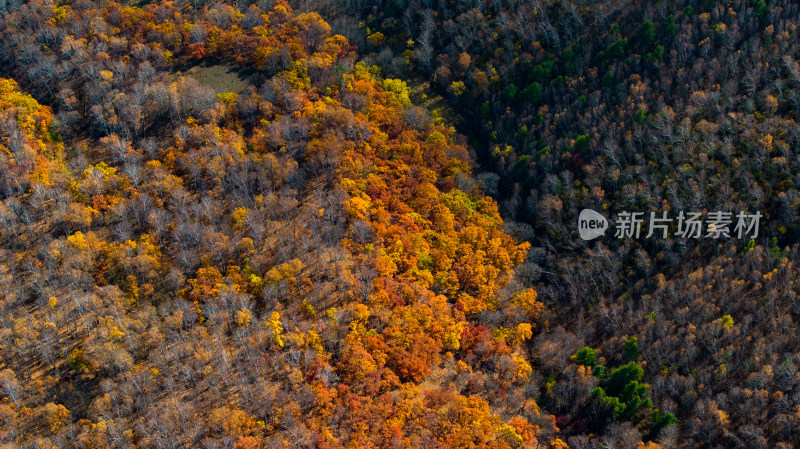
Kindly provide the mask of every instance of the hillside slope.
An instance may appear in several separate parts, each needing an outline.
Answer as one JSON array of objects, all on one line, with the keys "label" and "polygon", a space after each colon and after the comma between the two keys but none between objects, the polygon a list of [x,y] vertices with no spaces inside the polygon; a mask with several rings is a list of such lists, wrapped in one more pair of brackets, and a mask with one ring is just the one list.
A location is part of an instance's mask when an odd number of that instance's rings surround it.
[{"label": "hillside slope", "polygon": [[[572,1],[318,1],[275,2],[240,10],[224,4],[151,4],[138,8],[76,0],[62,4],[37,1],[0,7],[0,83],[0,420],[0,443],[25,447],[565,447],[797,447],[800,433],[797,258],[800,166],[798,5],[787,1],[576,2]],[[666,238],[601,238],[588,243],[577,236],[577,216],[586,207],[616,219],[621,212],[761,212],[758,237],[719,239],[680,237],[673,226]]]},{"label": "hillside slope", "polygon": [[[406,85],[398,80],[376,78],[376,70],[355,62],[350,45],[315,14],[295,14],[283,2],[266,12],[251,7],[244,14],[225,5],[186,14],[170,3],[140,8],[33,2],[7,8],[0,18],[0,57],[6,79],[0,80],[0,342],[0,444],[16,447],[236,447],[564,447],[554,422],[524,391],[532,371],[524,347],[542,309],[535,292],[513,281],[513,272],[529,248],[505,234],[495,203],[475,188],[465,148],[456,142],[454,131],[410,104]],[[176,71],[220,63],[237,66],[248,85],[241,93],[218,92]],[[32,92],[46,107],[22,92]]]},{"label": "hillside slope", "polygon": [[[636,362],[655,406],[677,415],[677,425],[663,428],[661,443],[681,447],[797,447],[798,399],[795,383],[797,358],[795,261],[798,239],[799,173],[800,49],[797,44],[798,4],[787,1],[576,2],[572,1],[394,1],[345,3],[363,24],[352,37],[366,60],[379,64],[391,76],[430,79],[434,94],[446,97],[452,109],[460,112],[456,122],[477,156],[478,180],[497,200],[510,231],[533,245],[528,259],[517,271],[522,282],[535,287],[549,308],[529,348],[536,361],[533,371],[541,388],[539,403],[555,416],[571,447],[631,447],[631,424],[648,439],[653,430],[631,411],[643,398],[635,394],[618,403],[608,397],[608,370]],[[591,208],[614,220],[621,212],[666,213],[674,219],[681,212],[763,213],[757,238],[682,238],[674,221],[666,238],[647,238],[647,220],[640,239],[607,237],[586,243],[577,236],[577,218],[583,208]],[[319,1],[313,7],[328,15],[345,14],[342,3]]]}]

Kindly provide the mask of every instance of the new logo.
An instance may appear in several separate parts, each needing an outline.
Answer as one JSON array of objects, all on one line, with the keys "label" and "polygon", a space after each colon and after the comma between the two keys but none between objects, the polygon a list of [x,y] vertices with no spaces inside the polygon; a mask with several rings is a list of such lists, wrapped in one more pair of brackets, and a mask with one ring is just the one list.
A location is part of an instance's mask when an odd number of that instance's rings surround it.
[{"label": "new logo", "polygon": [[603,235],[608,228],[608,221],[602,214],[590,209],[585,209],[580,212],[578,220],[578,229],[580,237],[584,240],[591,240]]}]

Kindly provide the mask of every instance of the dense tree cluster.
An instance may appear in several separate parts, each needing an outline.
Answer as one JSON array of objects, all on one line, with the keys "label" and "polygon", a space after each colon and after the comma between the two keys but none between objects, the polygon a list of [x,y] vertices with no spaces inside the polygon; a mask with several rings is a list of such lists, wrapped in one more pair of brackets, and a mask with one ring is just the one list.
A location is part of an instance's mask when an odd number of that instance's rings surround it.
[{"label": "dense tree cluster", "polygon": [[[515,281],[513,268],[523,262],[530,244],[518,244],[504,231],[496,204],[476,187],[465,148],[452,129],[411,104],[405,83],[377,77],[377,70],[355,62],[350,45],[315,14],[295,14],[284,2],[265,12],[252,6],[243,13],[225,5],[187,12],[170,3],[135,8],[112,3],[102,8],[80,1],[64,4],[36,1],[20,5],[5,3],[0,22],[0,58],[4,72],[49,106],[41,105],[10,79],[0,80],[0,236],[2,259],[0,266],[0,443],[25,447],[460,447],[563,447],[554,418],[541,410],[526,389],[532,372],[527,346],[543,310],[535,291]],[[177,70],[206,62],[237,66],[249,84],[243,92],[216,92]]]},{"label": "dense tree cluster", "polygon": [[[573,236],[562,231],[564,223],[573,223],[577,204],[616,211],[634,208],[661,210],[665,200],[670,209],[756,207],[780,214],[781,222],[770,230],[784,240],[797,239],[796,187],[791,176],[798,136],[795,118],[799,103],[795,15],[798,7],[790,2],[653,2],[630,5],[614,2],[597,2],[582,6],[572,2],[422,2],[397,0],[382,9],[363,8],[366,32],[389,37],[382,41],[365,38],[363,46],[388,73],[432,79],[433,90],[446,97],[466,133],[473,139],[484,172],[480,177],[510,217],[531,225],[540,236],[534,246],[570,247]],[[680,252],[670,244],[664,250],[671,264]]]},{"label": "dense tree cluster", "polygon": [[[796,344],[786,333],[796,333],[792,264],[798,240],[798,197],[800,85],[797,38],[798,5],[788,1],[574,2],[396,1],[374,8],[370,2],[348,3],[363,21],[359,43],[367,57],[393,76],[408,77],[414,87],[429,79],[428,102],[455,121],[472,142],[482,171],[477,179],[496,199],[514,234],[533,244],[527,260],[517,271],[522,282],[532,284],[549,305],[541,320],[545,331],[532,339],[533,375],[541,387],[540,404],[554,414],[571,447],[632,447],[640,438],[653,439],[652,430],[677,417],[677,426],[662,427],[661,443],[686,447],[792,447],[798,444],[791,417],[800,402],[791,383]],[[757,239],[682,239],[671,234],[665,239],[604,239],[589,244],[578,239],[575,224],[583,207],[601,211],[612,217],[621,211],[659,212],[761,211],[764,215]],[[653,406],[629,416],[617,391],[610,394],[598,367],[608,370],[637,362]],[[596,366],[571,359],[584,346],[606,360]],[[631,338],[638,339],[639,354],[632,358],[624,349]],[[328,5],[327,14],[342,12]]]},{"label": "dense tree cluster", "polygon": [[[796,328],[800,196],[797,175],[800,170],[800,48],[797,44],[798,4],[777,0],[645,2],[371,0],[321,1],[286,1],[128,4],[0,0],[0,123],[0,443],[25,447],[567,447],[794,447],[800,444],[800,398],[795,367],[800,361]],[[613,217],[620,212],[743,211],[764,213],[759,234],[754,240],[661,238],[579,240],[574,223],[584,207]],[[229,90],[195,75],[216,66],[237,79]]]}]

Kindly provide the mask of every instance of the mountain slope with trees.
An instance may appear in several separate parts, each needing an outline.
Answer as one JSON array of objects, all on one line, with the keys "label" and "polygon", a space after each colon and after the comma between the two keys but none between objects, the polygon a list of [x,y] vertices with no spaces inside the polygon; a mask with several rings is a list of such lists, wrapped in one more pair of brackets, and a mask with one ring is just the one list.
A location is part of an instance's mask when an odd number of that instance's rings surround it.
[{"label": "mountain slope with trees", "polygon": [[[533,245],[527,260],[517,271],[522,282],[535,287],[548,307],[541,320],[544,332],[532,338],[533,371],[541,388],[540,404],[554,414],[571,447],[631,447],[639,437],[652,438],[652,411],[630,414],[638,400],[650,399],[661,412],[674,413],[678,423],[662,428],[661,443],[682,447],[796,447],[795,341],[786,334],[796,334],[794,268],[798,239],[798,113],[800,109],[797,33],[798,5],[785,1],[749,1],[614,2],[398,1],[382,2],[314,2],[315,9],[331,18],[348,10],[361,19],[360,32],[349,35],[367,60],[379,64],[389,75],[431,82],[427,95],[444,97],[449,107],[443,109],[467,137],[478,161],[480,185],[496,198],[510,232]],[[667,239],[616,239],[610,236],[587,244],[576,233],[577,214],[588,207],[614,218],[622,211],[676,215],[681,211],[763,213],[760,231],[756,239],[686,239],[674,236],[674,224]],[[606,375],[634,361],[643,369],[627,380],[646,384],[647,395],[629,394],[626,398],[608,393]],[[583,364],[576,356],[592,352],[599,361]]]},{"label": "mountain slope with trees", "polygon": [[[796,25],[800,8],[788,1],[579,2],[308,1],[278,2],[129,4],[0,1],[0,382],[0,444],[25,447],[484,447],[515,448],[796,447],[800,428],[797,278],[800,56]],[[588,207],[614,218],[621,212],[762,212],[759,236],[751,239],[615,239],[611,233],[590,243],[578,239],[576,215]]]},{"label": "mountain slope with trees", "polygon": [[[451,129],[411,104],[403,81],[378,78],[375,70],[355,61],[351,46],[315,14],[295,14],[282,2],[266,13],[253,7],[242,13],[226,5],[185,13],[170,3],[139,8],[108,4],[32,2],[8,7],[0,19],[0,55],[7,79],[0,80],[0,168],[2,239],[0,323],[1,443],[21,447],[460,447],[564,447],[554,421],[524,391],[532,370],[525,348],[543,308],[534,291],[515,282],[513,269],[524,260],[529,244],[518,244],[505,232],[495,203],[476,189],[465,149]],[[249,87],[239,94],[214,91],[177,71],[205,62],[238,66]]]}]

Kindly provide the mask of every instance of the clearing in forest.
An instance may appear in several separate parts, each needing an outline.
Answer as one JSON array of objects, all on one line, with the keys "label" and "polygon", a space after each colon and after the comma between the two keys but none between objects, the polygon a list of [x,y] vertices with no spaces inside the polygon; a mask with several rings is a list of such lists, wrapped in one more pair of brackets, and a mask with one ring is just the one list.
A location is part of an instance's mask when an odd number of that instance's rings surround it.
[{"label": "clearing in forest", "polygon": [[185,71],[177,73],[171,76],[176,77],[180,75],[189,76],[194,78],[204,85],[214,89],[217,93],[228,92],[240,93],[248,86],[247,82],[240,74],[238,69],[234,66],[223,64],[216,64],[207,66],[200,65],[194,66]]}]

